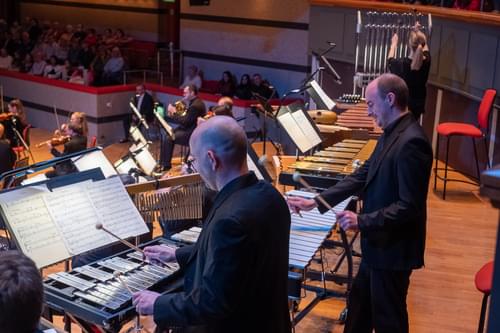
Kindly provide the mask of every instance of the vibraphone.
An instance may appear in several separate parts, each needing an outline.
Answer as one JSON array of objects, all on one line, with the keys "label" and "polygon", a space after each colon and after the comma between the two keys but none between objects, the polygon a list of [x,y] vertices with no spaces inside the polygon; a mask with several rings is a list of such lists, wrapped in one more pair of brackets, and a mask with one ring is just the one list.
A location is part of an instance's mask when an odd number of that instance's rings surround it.
[{"label": "vibraphone", "polygon": [[[135,308],[132,304],[132,296],[129,292],[114,275],[115,271],[121,273],[121,279],[125,281],[129,288],[134,292],[148,289],[159,292],[164,292],[176,278],[179,267],[177,264],[159,265],[154,265],[144,261],[140,252],[128,250],[115,255],[75,269],[68,272],[60,272],[48,275],[44,282],[45,296],[49,308],[66,313],[77,321],[84,328],[91,324],[98,326],[106,332],[118,332],[122,325],[129,321],[136,315]],[[144,245],[174,246],[173,244],[161,239],[156,239]]]},{"label": "vibraphone", "polygon": [[[291,216],[291,225],[289,247],[289,265],[290,271],[288,275],[289,279],[289,298],[294,301],[299,301],[302,297],[302,289],[312,290],[317,293],[315,298],[302,310],[293,319],[293,325],[297,323],[328,293],[325,287],[319,289],[305,285],[305,280],[309,275],[308,273],[313,271],[309,270],[309,266],[317,254],[321,252],[322,247],[332,233],[336,223],[336,217],[335,212],[339,212],[345,210],[352,201],[351,196],[334,207],[334,211],[329,211],[321,215],[317,209],[312,210],[308,212],[302,211],[301,216],[293,214]],[[198,227],[194,227],[173,235],[172,234],[171,239],[178,242],[186,244],[192,244],[196,242],[202,229]],[[337,244],[345,248],[345,256],[348,260],[348,276],[342,278],[342,283],[347,282],[349,290],[352,279],[352,258],[345,234],[341,231],[344,236],[342,244]],[[289,196],[298,196],[311,198],[317,194],[295,190],[286,193]],[[324,266],[322,266],[321,276],[325,276]]]},{"label": "vibraphone", "polygon": [[299,172],[304,179],[313,187],[318,188],[325,189],[334,185],[343,178],[352,173],[369,158],[376,144],[376,140],[355,140],[347,139],[328,147],[324,150],[317,152],[312,156],[306,156],[300,161],[295,162],[279,175],[279,180],[280,184],[292,186],[299,186],[301,185],[293,180],[293,172]]}]

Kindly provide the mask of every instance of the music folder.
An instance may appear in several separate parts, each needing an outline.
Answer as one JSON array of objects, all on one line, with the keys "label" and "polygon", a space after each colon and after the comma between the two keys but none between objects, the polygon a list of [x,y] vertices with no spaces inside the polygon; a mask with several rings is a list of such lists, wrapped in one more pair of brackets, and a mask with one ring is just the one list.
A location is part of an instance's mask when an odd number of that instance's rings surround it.
[{"label": "music folder", "polygon": [[[40,183],[29,186],[20,187],[0,193],[0,208],[3,219],[19,250],[32,259],[38,268],[43,268],[82,253],[117,242],[117,240],[105,232],[96,229],[95,224],[100,223],[121,238],[126,238],[139,236],[150,231],[129,196],[119,177],[104,178],[101,171],[99,180],[79,177],[80,173],[68,175],[77,182],[68,184],[67,176],[57,177],[45,183]],[[60,183],[56,186],[50,185],[52,181]]]},{"label": "music folder", "polygon": [[317,126],[304,109],[302,102],[296,102],[289,105],[281,107],[278,112],[277,119],[280,124],[290,137],[298,149],[303,153],[305,153],[320,144],[322,141],[319,130]]}]

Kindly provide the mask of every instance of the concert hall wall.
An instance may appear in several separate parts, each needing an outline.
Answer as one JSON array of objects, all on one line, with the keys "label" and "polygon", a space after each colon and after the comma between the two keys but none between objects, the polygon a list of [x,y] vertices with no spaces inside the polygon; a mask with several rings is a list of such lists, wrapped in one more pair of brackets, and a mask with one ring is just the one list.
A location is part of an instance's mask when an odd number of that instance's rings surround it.
[{"label": "concert hall wall", "polygon": [[244,74],[261,73],[264,78],[268,78],[281,94],[290,89],[297,88],[305,77],[308,70],[308,59],[307,50],[309,22],[309,4],[307,0],[267,0],[243,1],[223,0],[211,1],[210,6],[189,6],[189,0],[181,0],[180,45],[185,54],[185,68],[193,63],[202,69],[206,79],[220,79],[224,70],[230,70],[239,78]]}]

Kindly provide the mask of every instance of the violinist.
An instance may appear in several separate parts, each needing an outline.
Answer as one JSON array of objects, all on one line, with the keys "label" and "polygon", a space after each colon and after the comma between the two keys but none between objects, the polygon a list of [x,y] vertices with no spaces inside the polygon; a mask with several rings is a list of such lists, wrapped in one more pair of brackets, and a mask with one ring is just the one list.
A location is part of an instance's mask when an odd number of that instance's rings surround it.
[{"label": "violinist", "polygon": [[[5,131],[5,135],[6,139],[10,141],[11,147],[18,147],[23,145],[20,139],[17,135],[15,129],[19,135],[23,135],[24,130],[28,125],[26,114],[22,102],[18,99],[14,99],[9,102],[8,107],[8,112],[6,115],[5,113],[0,115],[0,122],[4,125]],[[29,145],[29,141],[25,142]]]},{"label": "violinist", "polygon": [[[50,151],[54,157],[59,157],[84,150],[87,148],[87,140],[88,128],[85,113],[81,112],[74,112],[70,118],[69,123],[65,126],[63,125],[59,134],[61,135],[55,137],[51,140],[47,142],[47,145],[50,149]],[[73,161],[65,161],[55,165],[54,170],[46,173],[46,177],[50,178],[71,173],[78,171],[72,162]],[[64,148],[62,152],[55,148],[55,146],[63,144]]]}]

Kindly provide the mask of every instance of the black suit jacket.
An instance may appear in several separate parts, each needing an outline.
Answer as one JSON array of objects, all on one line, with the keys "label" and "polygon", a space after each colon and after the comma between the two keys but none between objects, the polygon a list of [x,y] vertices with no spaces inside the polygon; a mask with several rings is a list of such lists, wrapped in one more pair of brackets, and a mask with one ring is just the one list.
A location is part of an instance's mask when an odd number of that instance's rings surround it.
[{"label": "black suit jacket", "polygon": [[[64,144],[64,149],[62,153],[53,147],[51,150],[51,152],[54,157],[59,157],[67,155],[73,153],[85,150],[87,147],[87,137],[82,135],[74,135],[70,140]],[[68,161],[61,162],[55,165],[56,175],[64,175],[69,173],[76,172],[77,170],[72,161],[68,159]]]},{"label": "black suit jacket", "polygon": [[189,327],[189,332],[261,332],[278,333],[291,332],[287,301],[288,247],[290,223],[290,216],[288,208],[282,196],[269,184],[258,180],[252,172],[234,180],[225,186],[215,199],[214,204],[204,224],[203,230],[196,245],[179,248],[176,252],[177,259],[184,272],[184,292],[163,295],[156,300],[154,307],[154,320],[160,327],[173,326]]},{"label": "black suit jacket", "polygon": [[[426,230],[426,203],[430,173],[433,159],[431,147],[422,129],[410,113],[398,119],[390,134],[384,133],[379,140],[373,154],[364,165],[353,174],[320,195],[333,206],[350,195],[360,194],[363,200],[363,209],[358,218],[361,235],[361,244],[363,260],[369,267],[378,269],[405,270],[420,268],[424,263],[424,254]],[[324,207],[319,203],[319,211],[325,211]]]},{"label": "black suit jacket", "polygon": [[184,116],[172,115],[165,118],[174,122],[181,125],[180,129],[187,131],[193,131],[196,126],[198,117],[203,117],[206,113],[206,107],[202,99],[198,97],[192,99],[187,107],[187,111]]},{"label": "black suit jacket", "polygon": [[[155,117],[153,112],[154,108],[154,101],[152,97],[149,93],[145,92],[140,108],[141,109],[138,108],[139,111],[143,116],[148,123],[149,123],[153,122]],[[133,102],[136,107],[137,107],[138,103],[138,97],[134,95]]]}]

